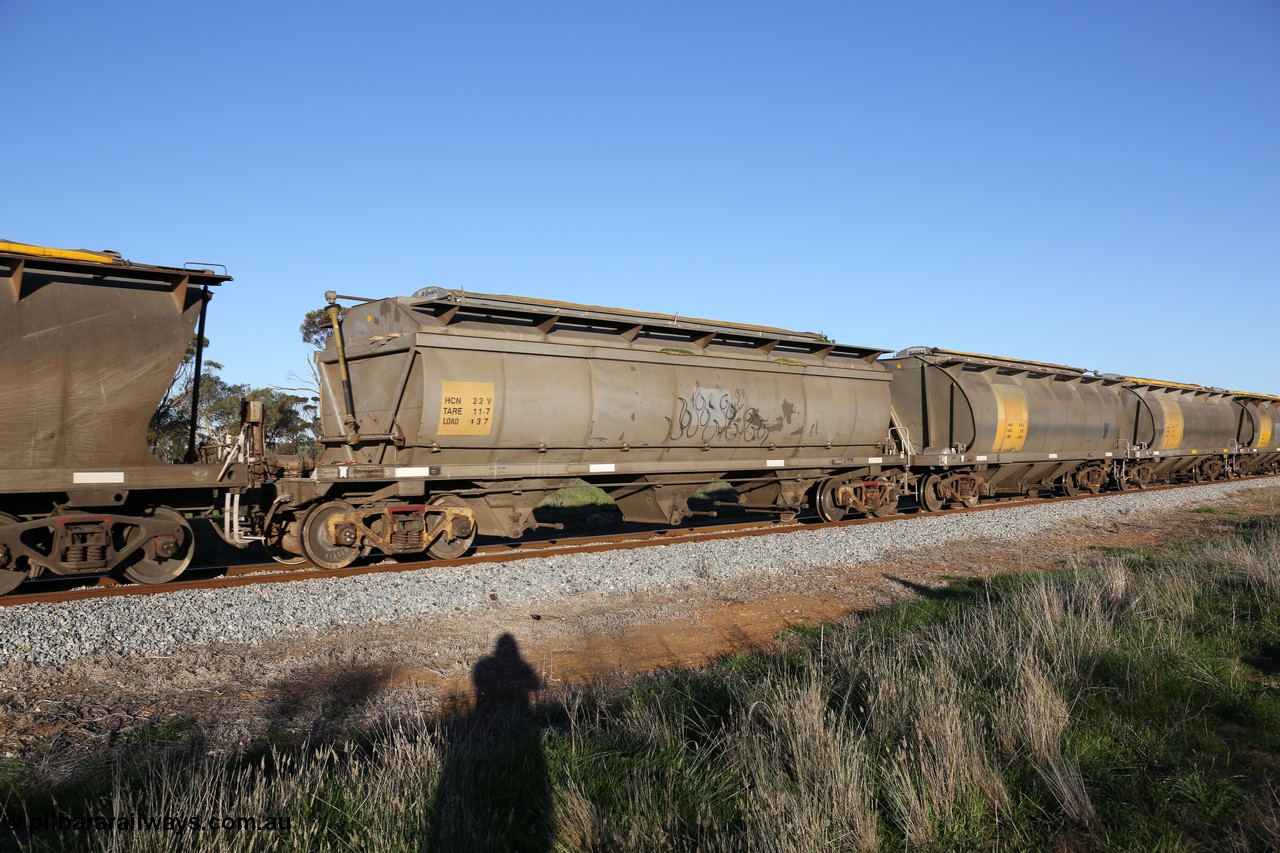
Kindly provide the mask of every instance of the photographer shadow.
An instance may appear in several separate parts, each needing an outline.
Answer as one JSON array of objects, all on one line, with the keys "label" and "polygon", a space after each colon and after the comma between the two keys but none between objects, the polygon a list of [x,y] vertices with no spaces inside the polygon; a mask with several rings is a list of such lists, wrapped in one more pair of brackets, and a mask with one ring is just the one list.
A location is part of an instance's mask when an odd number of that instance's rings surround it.
[{"label": "photographer shadow", "polygon": [[521,657],[516,639],[505,633],[497,641],[492,654],[478,661],[472,672],[475,705],[467,712],[458,714],[443,729],[444,766],[432,801],[428,829],[431,850],[477,850],[550,851],[555,834],[553,795],[533,702],[542,684],[535,670]]}]

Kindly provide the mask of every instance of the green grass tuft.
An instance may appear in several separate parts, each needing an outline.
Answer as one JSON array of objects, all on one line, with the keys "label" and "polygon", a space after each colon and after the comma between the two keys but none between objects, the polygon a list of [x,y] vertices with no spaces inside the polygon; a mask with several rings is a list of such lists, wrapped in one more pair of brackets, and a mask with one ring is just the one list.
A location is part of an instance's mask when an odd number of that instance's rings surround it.
[{"label": "green grass tuft", "polygon": [[[106,773],[99,757],[72,769],[26,758],[0,761],[0,802],[8,814],[205,812],[286,816],[291,832],[200,837],[203,849],[769,850],[773,851],[950,849],[1073,850],[1275,849],[1280,846],[1280,528],[1272,518],[1252,518],[1223,537],[1194,546],[1103,550],[1063,571],[954,582],[921,598],[836,625],[801,624],[785,632],[773,650],[735,651],[707,669],[664,673],[621,687],[572,688],[539,704],[441,721],[409,719],[347,734],[343,744],[284,736],[250,754],[219,762],[195,748],[200,734],[179,720],[155,724],[125,736]],[[22,849],[169,849],[173,840],[147,833],[116,837],[92,832],[81,837],[48,833],[17,839]]]}]

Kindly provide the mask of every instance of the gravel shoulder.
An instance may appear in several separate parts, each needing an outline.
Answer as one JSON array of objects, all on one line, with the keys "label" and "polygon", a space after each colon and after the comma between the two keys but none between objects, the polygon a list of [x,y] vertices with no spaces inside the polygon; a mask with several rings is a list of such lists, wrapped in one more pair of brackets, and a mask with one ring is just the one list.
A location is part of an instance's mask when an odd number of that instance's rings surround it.
[{"label": "gravel shoulder", "polygon": [[338,729],[404,713],[437,710],[468,690],[471,666],[490,651],[497,636],[510,632],[547,686],[704,663],[731,651],[766,644],[789,625],[830,620],[925,592],[953,577],[1052,567],[1097,545],[1139,547],[1199,536],[1242,514],[1280,512],[1280,486],[1251,481],[901,521],[892,523],[593,554],[558,555],[489,566],[84,601],[50,607],[22,606],[0,609],[0,755],[51,747],[94,748],[140,726],[177,719],[198,725],[211,752],[233,751],[272,731]]}]

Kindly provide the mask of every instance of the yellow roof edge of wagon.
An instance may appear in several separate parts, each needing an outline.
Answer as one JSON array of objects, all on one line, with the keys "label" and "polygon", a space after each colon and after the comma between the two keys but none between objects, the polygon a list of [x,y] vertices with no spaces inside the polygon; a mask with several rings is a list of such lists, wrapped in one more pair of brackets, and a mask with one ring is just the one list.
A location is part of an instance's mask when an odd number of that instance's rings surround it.
[{"label": "yellow roof edge of wagon", "polygon": [[1121,378],[1126,381],[1156,387],[1165,387],[1186,390],[1200,391],[1205,390],[1212,390],[1200,385],[1129,376],[1122,376]]},{"label": "yellow roof edge of wagon", "polygon": [[1251,399],[1266,400],[1276,402],[1280,402],[1280,396],[1260,393],[1232,390],[1227,393],[1237,396]]},{"label": "yellow roof edge of wagon", "polygon": [[83,261],[113,264],[123,263],[122,259],[117,255],[105,252],[99,252],[83,249],[64,249],[40,246],[4,240],[0,240],[0,251],[53,259]]},{"label": "yellow roof edge of wagon", "polygon": [[1086,373],[1085,369],[1067,365],[1017,358],[937,348],[933,348],[934,354],[943,355],[950,355],[990,360],[992,361],[1055,369],[1081,373]]}]

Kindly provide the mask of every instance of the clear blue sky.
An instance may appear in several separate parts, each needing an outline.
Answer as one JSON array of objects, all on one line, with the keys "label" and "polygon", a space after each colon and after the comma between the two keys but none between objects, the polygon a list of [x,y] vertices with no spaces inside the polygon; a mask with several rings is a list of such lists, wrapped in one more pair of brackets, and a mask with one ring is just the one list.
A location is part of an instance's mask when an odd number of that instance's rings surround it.
[{"label": "clear blue sky", "polygon": [[1273,0],[1071,0],[976,2],[181,2],[0,0],[0,78],[9,106],[3,139],[6,199],[0,238],[67,247],[112,248],[142,263],[223,262],[235,277],[213,300],[209,336],[228,381],[283,386],[307,368],[296,325],[327,289],[373,297],[403,295],[432,284],[825,332],[840,341],[896,349],[919,343],[1280,394],[1276,330],[1280,293],[1280,2]]}]

